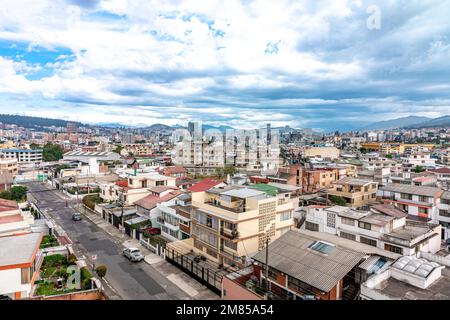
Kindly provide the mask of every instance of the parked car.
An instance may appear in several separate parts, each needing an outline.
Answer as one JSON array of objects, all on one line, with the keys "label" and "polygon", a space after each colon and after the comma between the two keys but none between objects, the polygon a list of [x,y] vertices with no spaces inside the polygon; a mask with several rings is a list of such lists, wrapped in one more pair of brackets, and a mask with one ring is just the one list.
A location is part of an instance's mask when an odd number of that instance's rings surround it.
[{"label": "parked car", "polygon": [[148,228],[146,229],[149,234],[152,235],[157,235],[161,234],[161,229],[159,228],[151,227],[153,228]]},{"label": "parked car", "polygon": [[122,254],[131,261],[134,262],[139,262],[143,260],[144,258],[144,257],[140,250],[136,248],[127,248],[122,251]]},{"label": "parked car", "polygon": [[73,213],[72,216],[72,220],[75,221],[81,221],[82,219],[81,214],[79,213]]}]

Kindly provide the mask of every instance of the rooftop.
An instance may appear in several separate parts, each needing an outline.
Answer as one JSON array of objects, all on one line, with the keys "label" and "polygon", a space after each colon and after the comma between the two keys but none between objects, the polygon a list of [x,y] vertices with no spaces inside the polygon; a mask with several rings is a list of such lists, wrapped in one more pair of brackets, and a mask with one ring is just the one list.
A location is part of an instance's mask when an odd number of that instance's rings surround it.
[{"label": "rooftop", "polygon": [[[325,242],[313,237],[294,231],[289,231],[269,245],[269,266],[325,292],[329,292],[348,272],[361,262],[364,257],[364,254],[329,242]],[[265,249],[256,254],[253,258],[258,261],[264,263],[266,258]]]},{"label": "rooftop", "polygon": [[407,213],[399,209],[392,205],[386,204],[376,204],[378,205],[374,205],[370,208],[381,213],[391,216],[395,218],[402,218],[407,217]]},{"label": "rooftop", "polygon": [[243,199],[256,197],[266,195],[266,192],[253,189],[249,188],[243,188],[239,189],[236,189],[223,192],[221,195],[225,195],[229,196]]},{"label": "rooftop", "polygon": [[42,233],[27,233],[29,234],[18,235],[12,236],[0,237],[0,266],[5,266],[18,265],[32,262],[33,257],[39,248],[42,236]]},{"label": "rooftop", "polygon": [[395,192],[409,194],[426,196],[433,197],[439,196],[443,191],[440,189],[435,187],[423,186],[418,186],[399,184],[388,184],[388,185],[381,187],[380,190],[383,191]]},{"label": "rooftop", "polygon": [[222,181],[224,180],[215,179],[211,178],[207,178],[195,184],[189,188],[188,187],[188,191],[195,192],[203,192],[208,190],[224,182]]}]

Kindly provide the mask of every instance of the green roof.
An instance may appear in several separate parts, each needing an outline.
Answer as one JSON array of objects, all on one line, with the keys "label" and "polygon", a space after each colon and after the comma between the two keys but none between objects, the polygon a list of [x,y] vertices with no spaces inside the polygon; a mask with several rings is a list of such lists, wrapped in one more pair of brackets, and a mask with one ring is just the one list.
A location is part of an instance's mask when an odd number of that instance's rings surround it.
[{"label": "green roof", "polygon": [[251,187],[259,190],[266,193],[267,194],[271,196],[275,196],[278,194],[278,190],[276,187],[266,184],[258,183],[260,184],[258,184],[251,186]]}]

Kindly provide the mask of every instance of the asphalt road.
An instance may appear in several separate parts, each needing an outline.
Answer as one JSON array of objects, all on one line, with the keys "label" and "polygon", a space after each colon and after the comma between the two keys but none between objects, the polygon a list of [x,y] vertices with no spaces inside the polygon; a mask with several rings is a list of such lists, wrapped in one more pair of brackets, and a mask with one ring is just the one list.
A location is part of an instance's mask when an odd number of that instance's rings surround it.
[{"label": "asphalt road", "polygon": [[171,299],[187,299],[186,294],[152,267],[144,262],[132,263],[120,254],[124,247],[105,232],[87,219],[74,222],[71,218],[75,210],[70,207],[66,207],[66,201],[63,194],[59,191],[49,189],[49,186],[39,183],[28,183],[27,186],[39,209],[52,218],[57,224],[63,228],[73,242],[73,247],[77,255],[82,255],[89,260],[93,255],[97,255],[96,265],[102,264],[108,266],[107,274],[105,278],[113,289],[115,298],[121,299],[146,300]]}]

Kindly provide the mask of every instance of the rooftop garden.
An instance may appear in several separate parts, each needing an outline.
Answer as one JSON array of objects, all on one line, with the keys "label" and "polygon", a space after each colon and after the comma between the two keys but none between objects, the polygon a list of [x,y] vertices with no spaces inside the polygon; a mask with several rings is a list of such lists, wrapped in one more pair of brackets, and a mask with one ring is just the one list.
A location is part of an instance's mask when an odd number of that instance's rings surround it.
[{"label": "rooftop garden", "polygon": [[45,235],[42,240],[40,247],[41,249],[46,248],[59,246],[59,243],[57,239],[54,235]]},{"label": "rooftop garden", "polygon": [[38,286],[34,294],[36,296],[46,296],[63,294],[78,291],[91,289],[92,285],[91,281],[92,275],[86,267],[81,268],[79,282],[70,280],[69,277],[74,274],[74,270],[78,270],[75,268],[70,268],[71,266],[75,267],[77,258],[73,255],[66,256],[59,254],[51,255],[45,257],[40,270],[40,280],[35,282]]}]

